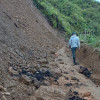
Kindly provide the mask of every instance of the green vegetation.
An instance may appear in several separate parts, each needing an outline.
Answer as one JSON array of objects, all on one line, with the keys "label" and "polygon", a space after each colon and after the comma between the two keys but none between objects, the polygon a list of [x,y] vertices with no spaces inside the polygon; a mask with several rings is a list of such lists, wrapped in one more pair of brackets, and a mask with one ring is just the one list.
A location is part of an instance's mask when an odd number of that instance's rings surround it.
[{"label": "green vegetation", "polygon": [[99,35],[100,33],[100,4],[91,0],[47,0],[49,1],[45,0],[34,0],[34,1],[36,5],[43,13],[48,19],[48,20],[53,27],[58,29],[61,30],[65,31],[67,34],[71,34],[74,30],[75,31],[78,33],[81,31],[85,31],[86,30],[88,31],[93,30],[94,32],[94,34]]},{"label": "green vegetation", "polygon": [[84,42],[89,44],[89,45],[93,47],[100,48],[100,36],[98,37],[94,35],[92,36],[89,34],[85,35],[81,35],[80,37],[80,40]]},{"label": "green vegetation", "polygon": [[72,35],[70,34],[74,31],[79,34],[83,32],[83,33],[87,31],[88,32],[92,31],[93,35],[94,36],[89,35],[91,36],[87,36],[86,35],[85,40],[83,35],[83,37],[81,35],[81,39],[83,38],[84,40],[86,42],[90,44],[90,45],[92,44],[93,46],[100,47],[99,42],[98,43],[99,39],[99,38],[95,36],[100,36],[100,3],[96,2],[92,0],[33,0],[35,5],[38,6],[36,7],[42,11],[42,12],[47,18],[49,22],[53,27],[65,32],[66,32],[67,35]]}]

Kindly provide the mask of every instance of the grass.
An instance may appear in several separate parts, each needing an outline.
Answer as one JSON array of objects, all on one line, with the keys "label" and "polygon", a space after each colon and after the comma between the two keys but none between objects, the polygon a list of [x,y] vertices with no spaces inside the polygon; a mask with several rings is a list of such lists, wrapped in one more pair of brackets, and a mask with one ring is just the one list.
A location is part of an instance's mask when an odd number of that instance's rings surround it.
[{"label": "grass", "polygon": [[93,47],[100,48],[100,36],[91,35],[87,34],[88,35],[81,35],[79,36],[81,41],[83,41]]}]

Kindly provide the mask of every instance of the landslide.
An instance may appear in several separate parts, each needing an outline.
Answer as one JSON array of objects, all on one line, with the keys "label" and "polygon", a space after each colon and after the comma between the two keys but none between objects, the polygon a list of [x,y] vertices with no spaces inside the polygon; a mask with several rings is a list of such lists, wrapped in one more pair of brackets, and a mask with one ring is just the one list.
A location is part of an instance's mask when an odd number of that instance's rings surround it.
[{"label": "landslide", "polygon": [[91,79],[95,84],[100,86],[100,50],[96,48],[92,47],[91,47],[88,45],[84,43],[81,43],[81,49],[80,50],[76,52],[78,62],[82,64],[87,67],[87,68],[91,70],[92,74]]},{"label": "landslide", "polygon": [[[11,76],[13,72],[9,72],[9,71],[11,68],[15,71],[21,72],[23,70],[21,69],[30,68],[30,70],[34,69],[35,70],[39,70],[37,69],[43,66],[41,65],[39,65],[38,60],[44,59],[48,61],[53,61],[54,59],[54,54],[63,44],[62,40],[57,36],[57,31],[56,31],[53,29],[51,27],[45,19],[40,13],[34,6],[32,1],[30,0],[0,0],[0,85],[8,89],[8,90],[11,94],[8,98],[8,100],[28,100],[28,96],[32,94],[32,88],[29,87],[20,83],[15,76]],[[0,95],[3,99],[4,97],[5,96],[2,97],[0,91]],[[45,66],[47,65],[42,65]]]}]

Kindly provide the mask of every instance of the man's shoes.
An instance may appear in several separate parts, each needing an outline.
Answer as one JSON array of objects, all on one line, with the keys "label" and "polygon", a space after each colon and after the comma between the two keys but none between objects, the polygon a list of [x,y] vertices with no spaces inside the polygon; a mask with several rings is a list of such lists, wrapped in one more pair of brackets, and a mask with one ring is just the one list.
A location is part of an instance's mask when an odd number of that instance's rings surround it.
[{"label": "man's shoes", "polygon": [[74,63],[74,65],[79,65],[79,63]]}]

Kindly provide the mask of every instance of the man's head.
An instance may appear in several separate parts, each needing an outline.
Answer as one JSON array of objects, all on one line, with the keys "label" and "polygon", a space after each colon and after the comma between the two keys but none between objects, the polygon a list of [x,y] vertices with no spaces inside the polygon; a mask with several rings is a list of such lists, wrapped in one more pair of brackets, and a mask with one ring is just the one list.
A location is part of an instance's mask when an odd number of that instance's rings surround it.
[{"label": "man's head", "polygon": [[72,35],[76,35],[76,32],[73,32]]}]

